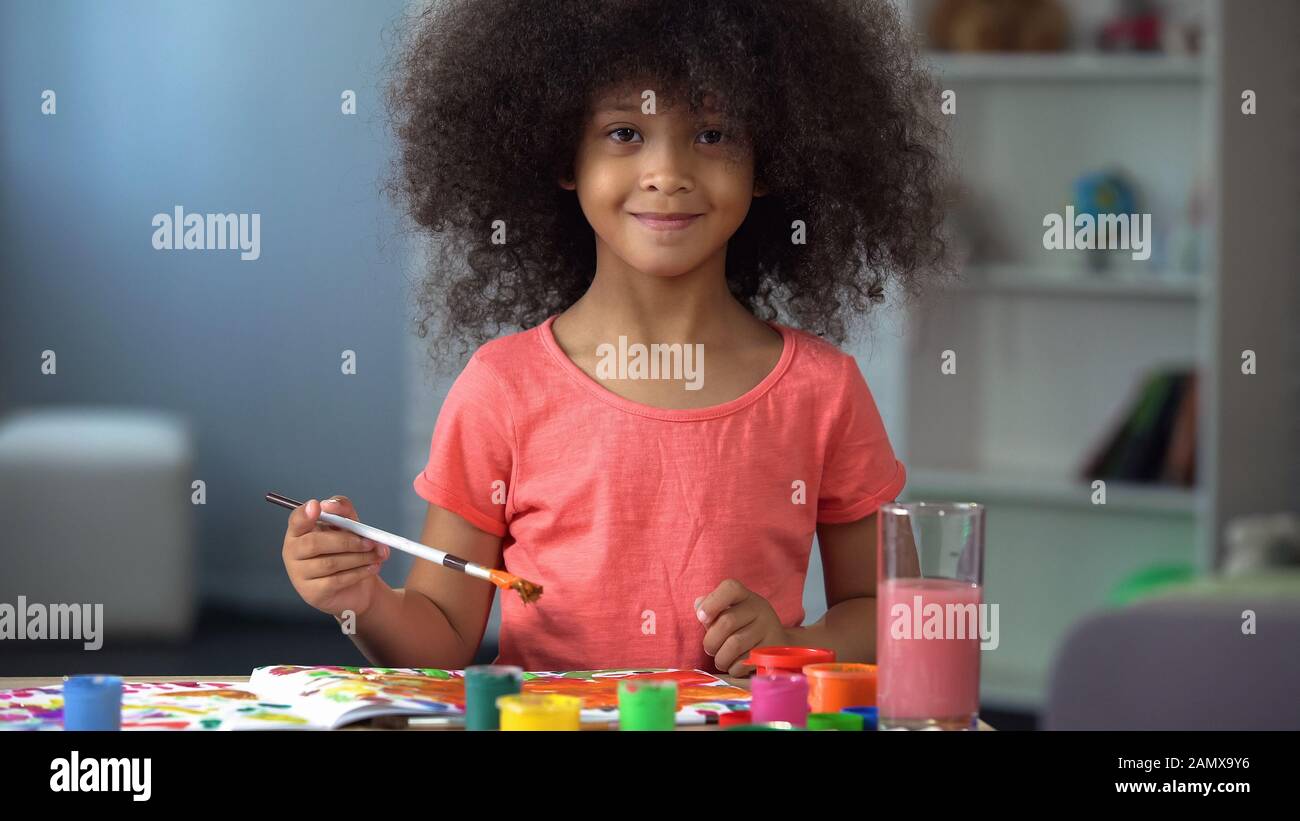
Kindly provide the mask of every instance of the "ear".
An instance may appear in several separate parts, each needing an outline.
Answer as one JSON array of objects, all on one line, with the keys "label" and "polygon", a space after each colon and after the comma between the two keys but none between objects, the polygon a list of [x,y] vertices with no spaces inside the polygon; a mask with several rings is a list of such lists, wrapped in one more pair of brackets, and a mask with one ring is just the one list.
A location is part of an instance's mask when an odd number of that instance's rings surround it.
[{"label": "ear", "polygon": [[576,183],[570,175],[565,177],[562,177],[557,180],[557,184],[563,189],[572,191],[576,189]]},{"label": "ear", "polygon": [[760,197],[766,195],[768,191],[765,185],[760,180],[755,180],[753,188],[753,197]]}]

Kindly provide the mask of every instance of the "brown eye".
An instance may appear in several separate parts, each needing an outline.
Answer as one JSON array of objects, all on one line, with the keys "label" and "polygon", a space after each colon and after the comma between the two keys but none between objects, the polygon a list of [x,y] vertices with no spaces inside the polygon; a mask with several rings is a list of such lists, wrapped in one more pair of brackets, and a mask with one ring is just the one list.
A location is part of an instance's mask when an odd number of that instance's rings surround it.
[{"label": "brown eye", "polygon": [[716,135],[716,139],[706,141],[710,144],[716,144],[723,139],[723,135],[721,131],[712,129],[701,132],[701,136],[708,135]]},{"label": "brown eye", "polygon": [[[620,127],[622,128],[615,129],[610,132],[608,136],[613,137],[617,134],[624,132],[635,135],[637,130],[629,127]],[[615,138],[615,142],[621,143],[625,143],[630,141]]]}]

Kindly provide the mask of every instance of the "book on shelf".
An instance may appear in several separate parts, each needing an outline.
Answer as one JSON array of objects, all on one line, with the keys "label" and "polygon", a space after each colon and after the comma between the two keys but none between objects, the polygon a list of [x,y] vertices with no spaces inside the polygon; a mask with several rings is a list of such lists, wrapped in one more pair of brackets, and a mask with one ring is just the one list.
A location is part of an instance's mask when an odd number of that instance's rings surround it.
[{"label": "book on shelf", "polygon": [[1097,479],[1190,486],[1195,485],[1197,375],[1193,369],[1169,368],[1152,371],[1142,380],[1132,399],[1117,418],[1110,431],[1085,461],[1081,471],[1082,478],[1089,481]]}]

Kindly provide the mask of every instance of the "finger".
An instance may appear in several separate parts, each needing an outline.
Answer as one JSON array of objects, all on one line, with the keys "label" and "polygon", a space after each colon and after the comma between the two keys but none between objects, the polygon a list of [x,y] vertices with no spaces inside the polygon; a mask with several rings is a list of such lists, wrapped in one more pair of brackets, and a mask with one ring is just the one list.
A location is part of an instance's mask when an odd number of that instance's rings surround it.
[{"label": "finger", "polygon": [[730,635],[719,649],[714,658],[716,668],[721,671],[725,671],[730,675],[740,675],[733,671],[743,667],[740,663],[747,655],[753,649],[758,645],[762,637],[759,631],[751,626],[747,627]]},{"label": "finger", "polygon": [[303,580],[312,580],[327,577],[345,571],[371,564],[383,562],[372,550],[361,553],[346,553],[330,554],[300,561],[298,568]]},{"label": "finger", "polygon": [[348,497],[340,495],[336,495],[321,502],[322,509],[323,511],[351,519],[355,521],[359,521],[355,507]]},{"label": "finger", "polygon": [[745,664],[743,660],[734,663],[727,674],[734,677],[746,677],[751,675],[757,670],[754,665]]},{"label": "finger", "polygon": [[738,604],[750,595],[750,591],[739,582],[733,579],[727,579],[722,582],[711,592],[697,601],[696,608],[696,616],[703,624],[708,625],[724,611],[734,605]]},{"label": "finger", "polygon": [[706,653],[716,659],[718,654],[725,643],[730,637],[746,628],[756,620],[758,615],[756,608],[741,605],[731,608],[720,615],[709,628],[705,635],[703,645]]},{"label": "finger", "polygon": [[288,518],[287,537],[300,537],[314,530],[320,511],[319,503],[315,499],[310,499],[305,503],[294,509]]},{"label": "finger", "polygon": [[359,553],[373,550],[374,543],[358,535],[339,529],[314,531],[297,540],[298,548],[294,558],[301,560],[337,553]]},{"label": "finger", "polygon": [[378,573],[379,569],[379,563],[372,563],[361,567],[339,573],[320,579],[315,580],[313,584],[319,585],[325,593],[337,593]]}]

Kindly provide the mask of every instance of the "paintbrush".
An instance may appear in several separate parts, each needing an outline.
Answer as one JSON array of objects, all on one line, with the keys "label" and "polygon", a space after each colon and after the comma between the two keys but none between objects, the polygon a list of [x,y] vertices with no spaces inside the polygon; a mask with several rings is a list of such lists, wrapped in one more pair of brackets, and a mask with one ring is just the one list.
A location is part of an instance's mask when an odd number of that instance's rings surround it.
[{"label": "paintbrush", "polygon": [[[533,583],[502,570],[485,567],[445,552],[339,515],[321,511],[319,521],[349,531],[368,539],[379,542],[448,568],[459,571],[473,577],[489,581],[502,589],[511,589],[517,591],[525,605],[536,601],[540,598],[543,588]],[[266,501],[294,511],[304,503],[270,491],[265,497]]]}]

